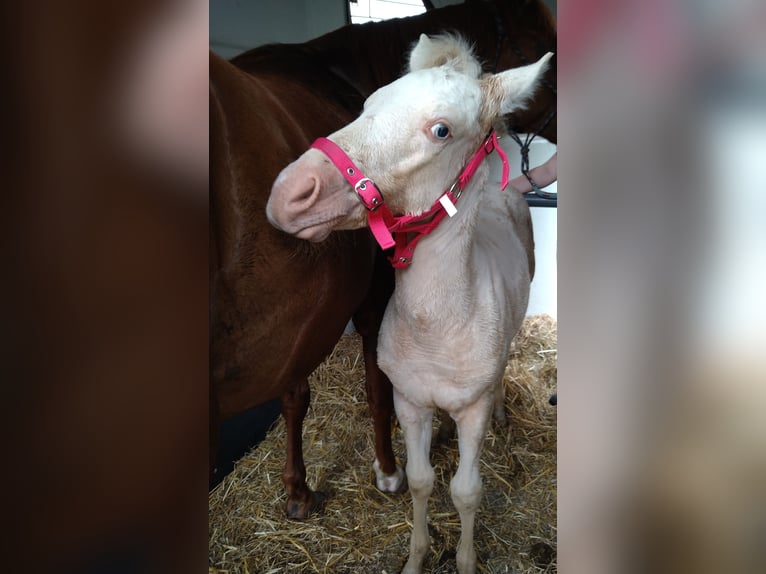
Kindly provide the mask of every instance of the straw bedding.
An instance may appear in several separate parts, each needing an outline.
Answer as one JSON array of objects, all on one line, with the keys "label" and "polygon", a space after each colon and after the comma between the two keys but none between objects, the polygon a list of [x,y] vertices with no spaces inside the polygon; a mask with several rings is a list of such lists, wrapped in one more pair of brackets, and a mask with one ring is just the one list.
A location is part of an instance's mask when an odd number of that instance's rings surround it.
[{"label": "straw bedding", "polygon": [[[287,520],[284,515],[285,497],[281,476],[285,453],[284,423],[280,419],[263,442],[244,458],[209,496],[209,573],[224,574],[330,573],[334,574],[399,573],[407,557],[411,525],[411,502],[409,494],[389,495],[375,489],[372,463],[374,456],[372,428],[364,391],[364,367],[359,336],[345,335],[330,356],[311,377],[312,403],[304,425],[304,450],[309,486],[329,495],[323,510],[302,522]],[[483,500],[477,515],[475,542],[481,574],[556,572],[556,411],[547,403],[556,386],[556,321],[545,315],[528,317],[514,342],[504,378],[509,426],[503,429],[494,422],[488,431],[482,453]],[[428,507],[431,553],[426,559],[424,571],[438,574],[455,573],[455,551],[460,533],[460,523],[449,494],[449,483],[458,463],[457,442],[453,439],[450,443],[432,446],[431,459],[437,479]],[[406,459],[400,427],[394,426],[394,445],[398,461],[403,466]]]}]

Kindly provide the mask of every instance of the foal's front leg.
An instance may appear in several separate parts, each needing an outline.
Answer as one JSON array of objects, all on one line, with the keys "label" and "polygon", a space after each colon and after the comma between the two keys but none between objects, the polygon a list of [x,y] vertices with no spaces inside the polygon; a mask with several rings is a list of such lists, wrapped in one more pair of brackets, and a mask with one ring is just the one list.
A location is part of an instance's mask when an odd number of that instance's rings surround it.
[{"label": "foal's front leg", "polygon": [[430,543],[427,527],[427,501],[433,489],[435,475],[429,459],[432,425],[433,410],[416,406],[410,403],[394,388],[394,405],[401,426],[404,432],[407,454],[406,475],[413,502],[413,527],[410,544],[410,553],[402,574],[421,574],[424,557],[428,551]]},{"label": "foal's front leg", "polygon": [[479,456],[494,400],[493,394],[487,394],[474,404],[457,413],[455,417],[458,430],[459,457],[459,465],[450,485],[453,502],[460,516],[461,522],[461,533],[456,556],[458,574],[474,574],[476,570],[476,555],[474,545],[474,530],[475,516],[481,500],[482,486],[479,469]]}]

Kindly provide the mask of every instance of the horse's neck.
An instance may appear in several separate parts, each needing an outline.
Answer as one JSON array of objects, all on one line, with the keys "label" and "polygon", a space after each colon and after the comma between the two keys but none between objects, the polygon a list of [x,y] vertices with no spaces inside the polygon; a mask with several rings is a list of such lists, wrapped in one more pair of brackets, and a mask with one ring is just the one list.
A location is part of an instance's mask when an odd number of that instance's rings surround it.
[{"label": "horse's neck", "polygon": [[457,206],[457,213],[451,218],[445,218],[437,228],[419,242],[413,256],[411,267],[397,272],[395,295],[399,301],[409,308],[427,312],[431,310],[437,313],[444,308],[445,299],[452,301],[470,299],[472,290],[471,283],[474,263],[472,255],[476,238],[482,190],[489,182],[489,169],[486,163],[479,169],[465,189]]},{"label": "horse's neck", "polygon": [[375,26],[353,25],[344,27],[307,43],[321,58],[332,72],[349,84],[361,95],[365,98],[381,86],[389,83],[402,75],[407,51],[411,48],[410,42],[404,41],[401,34],[397,33],[398,22],[379,22]]},{"label": "horse's neck", "polygon": [[[447,31],[458,31],[466,35],[475,46],[476,54],[486,67],[504,69],[533,62],[547,51],[556,51],[555,24],[549,10],[539,0],[533,5],[518,0],[498,6],[499,2],[475,2],[448,6],[417,16],[369,24],[346,26],[304,44],[319,63],[363,99],[382,86],[394,81],[404,73],[408,54],[422,32],[431,35]],[[547,117],[555,107],[555,94],[548,89],[541,89],[532,105],[514,115],[512,128],[519,133],[533,133],[545,126],[541,134],[551,141],[556,142],[556,117]],[[546,74],[547,81],[555,85],[555,62]],[[523,59],[518,56],[522,52],[527,54]],[[497,24],[502,21],[502,33]]]},{"label": "horse's neck", "polygon": [[[308,43],[312,49],[320,52],[334,71],[354,86],[366,97],[381,86],[392,82],[405,72],[407,57],[421,33],[434,34],[446,31],[464,29],[471,26],[482,28],[478,23],[486,21],[484,28],[493,26],[493,17],[488,10],[460,4],[446,7],[417,16],[369,24],[348,26],[329,33]],[[485,42],[492,43],[494,38],[476,37],[478,49]],[[479,54],[482,59],[488,59],[491,50],[487,49],[485,54]]]}]

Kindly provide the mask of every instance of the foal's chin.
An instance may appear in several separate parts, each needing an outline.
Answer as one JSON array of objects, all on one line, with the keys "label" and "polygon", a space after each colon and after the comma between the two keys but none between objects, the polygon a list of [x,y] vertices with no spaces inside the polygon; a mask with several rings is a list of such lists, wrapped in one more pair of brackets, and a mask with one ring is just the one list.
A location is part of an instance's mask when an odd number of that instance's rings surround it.
[{"label": "foal's chin", "polygon": [[317,243],[325,240],[335,228],[335,224],[339,218],[332,219],[316,222],[314,218],[301,221],[300,218],[296,219],[281,217],[279,213],[275,214],[271,209],[267,209],[267,218],[273,227],[297,238]]},{"label": "foal's chin", "polygon": [[335,217],[316,223],[306,224],[302,225],[298,222],[293,222],[293,231],[288,231],[296,237],[316,243],[324,241],[334,231],[346,231],[355,230],[366,226],[366,211],[354,209],[351,213],[344,213]]},{"label": "foal's chin", "polygon": [[320,225],[302,229],[293,235],[296,237],[315,243],[323,242],[330,234],[334,230],[331,226]]},{"label": "foal's chin", "polygon": [[346,216],[342,215],[316,223],[306,224],[302,225],[298,222],[295,226],[298,230],[291,232],[295,237],[316,243],[323,241],[335,230],[343,227],[342,223],[346,221]]}]

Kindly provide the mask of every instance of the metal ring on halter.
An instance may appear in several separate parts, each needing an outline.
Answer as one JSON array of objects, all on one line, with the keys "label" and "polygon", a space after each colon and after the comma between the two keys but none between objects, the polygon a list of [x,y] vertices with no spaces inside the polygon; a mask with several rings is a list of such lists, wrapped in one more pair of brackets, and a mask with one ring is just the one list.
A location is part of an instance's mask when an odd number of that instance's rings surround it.
[{"label": "metal ring on halter", "polygon": [[482,146],[484,150],[487,155],[491,154],[494,150],[494,143],[490,137],[489,137],[483,142]]},{"label": "metal ring on halter", "polygon": [[[383,197],[381,192],[370,178],[364,177],[357,182],[354,187],[355,192],[362,203],[368,211],[373,212],[379,208],[383,203]],[[376,197],[371,197],[368,204],[367,200],[361,195],[360,190],[364,191],[368,182],[375,188],[380,196],[380,200]]]},{"label": "metal ring on halter", "polygon": [[462,193],[463,189],[459,186],[459,178],[456,178],[452,185],[451,186],[448,191],[448,193],[453,193],[455,189],[456,188],[457,188],[457,192],[453,194],[456,202],[460,197]]}]

